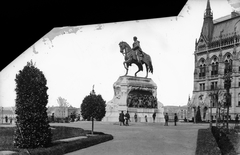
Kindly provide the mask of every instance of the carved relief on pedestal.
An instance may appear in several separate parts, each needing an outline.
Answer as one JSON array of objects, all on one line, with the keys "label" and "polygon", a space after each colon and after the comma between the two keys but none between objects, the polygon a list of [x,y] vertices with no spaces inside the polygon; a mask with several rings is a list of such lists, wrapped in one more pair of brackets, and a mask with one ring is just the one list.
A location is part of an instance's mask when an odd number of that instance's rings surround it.
[{"label": "carved relief on pedestal", "polygon": [[157,86],[153,81],[152,79],[148,78],[137,77],[127,76],[120,76],[117,81],[113,84],[114,94],[113,98],[111,101],[107,102],[106,111],[106,116],[105,120],[112,121],[116,121],[118,120],[118,116],[121,111],[125,111],[123,112],[129,111],[130,115],[133,116],[136,112],[139,116],[138,117],[142,119],[143,122],[145,115],[150,115],[154,112],[156,112],[158,120],[159,121],[163,121],[163,106],[157,99]]},{"label": "carved relief on pedestal", "polygon": [[[143,100],[143,102],[148,102],[146,99],[152,100],[150,102],[152,102],[156,100],[155,106],[152,106],[153,103],[149,104],[151,108],[157,108],[157,87],[155,83],[149,78],[145,78],[126,76],[122,76],[118,78],[118,80],[114,83],[113,87],[114,91],[114,96],[112,100],[107,103],[107,106],[112,105],[124,106],[137,107],[129,104],[133,104],[131,101],[132,98],[130,97],[135,97],[136,99],[136,96]],[[144,106],[140,106],[142,107],[146,107],[146,105]]]}]

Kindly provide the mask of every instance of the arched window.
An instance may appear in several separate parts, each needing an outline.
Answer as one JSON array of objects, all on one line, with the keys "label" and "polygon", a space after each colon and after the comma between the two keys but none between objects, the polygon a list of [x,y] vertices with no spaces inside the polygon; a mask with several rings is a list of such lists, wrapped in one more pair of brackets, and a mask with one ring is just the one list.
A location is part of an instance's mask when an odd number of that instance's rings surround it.
[{"label": "arched window", "polygon": [[224,74],[229,73],[227,72],[232,72],[232,60],[230,54],[228,54],[225,60],[225,65]]},{"label": "arched window", "polygon": [[217,58],[215,57],[212,61],[211,63],[212,67],[211,75],[214,76],[214,75],[218,75],[218,64],[219,66]]},{"label": "arched window", "polygon": [[199,78],[205,77],[206,75],[206,66],[205,61],[203,58],[200,62],[199,68],[200,72],[199,74]]},{"label": "arched window", "polygon": [[230,108],[232,106],[231,102],[232,104],[232,95],[233,94],[229,93],[229,97],[226,93],[224,94],[225,98],[224,96],[225,100],[225,103],[224,103],[226,107],[228,103]]}]

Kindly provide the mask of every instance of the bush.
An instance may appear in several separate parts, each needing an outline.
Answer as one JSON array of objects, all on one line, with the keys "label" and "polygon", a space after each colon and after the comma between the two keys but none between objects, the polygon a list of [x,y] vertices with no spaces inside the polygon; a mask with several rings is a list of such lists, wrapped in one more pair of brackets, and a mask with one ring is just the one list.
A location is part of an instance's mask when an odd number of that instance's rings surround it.
[{"label": "bush", "polygon": [[213,126],[212,129],[213,136],[214,136],[219,147],[223,155],[229,154],[234,155],[236,154],[236,152],[233,145],[229,139],[226,133],[227,131],[228,130],[224,129]]},{"label": "bush", "polygon": [[45,77],[43,73],[31,63],[28,62],[26,66],[17,74],[15,79],[16,83],[16,109],[15,113],[17,114],[16,118],[16,122],[17,128],[14,135],[14,145],[19,148],[28,148],[45,147],[51,145],[51,132],[48,119],[47,112],[47,108],[46,106],[48,102],[48,98],[47,91],[48,87],[46,86],[47,82]]},{"label": "bush", "polygon": [[[90,95],[86,96],[83,100],[83,101],[81,105],[81,112],[83,119],[92,120],[92,132],[93,134],[94,126],[94,119],[101,121],[103,117],[104,117],[106,112],[105,108],[106,106],[105,102],[102,97],[101,95],[95,95],[95,93],[92,93]],[[94,90],[92,91],[94,92]]]},{"label": "bush", "polygon": [[210,129],[199,129],[198,131],[197,146],[196,151],[196,155],[221,155],[221,152],[214,137],[213,136]]},{"label": "bush", "polygon": [[81,112],[83,119],[91,120],[93,118],[97,120],[101,120],[105,115],[106,111],[105,109],[106,105],[104,100],[103,100],[101,95],[89,94],[91,95],[86,96],[83,100],[83,101],[81,105]]}]

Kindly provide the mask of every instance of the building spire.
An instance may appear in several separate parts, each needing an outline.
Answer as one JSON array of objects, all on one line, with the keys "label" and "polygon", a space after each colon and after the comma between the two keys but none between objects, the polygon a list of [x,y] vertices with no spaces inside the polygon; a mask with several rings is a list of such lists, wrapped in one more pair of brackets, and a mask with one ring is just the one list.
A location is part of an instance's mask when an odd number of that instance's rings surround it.
[{"label": "building spire", "polygon": [[197,39],[196,37],[195,44],[195,50],[197,50]]},{"label": "building spire", "polygon": [[206,9],[204,15],[204,20],[202,30],[202,37],[203,35],[206,41],[208,45],[209,41],[210,43],[212,39],[213,27],[213,14],[211,10],[210,4],[210,0],[207,0],[207,4]]},{"label": "building spire", "polygon": [[207,5],[206,10],[204,15],[204,19],[205,18],[209,17],[212,18],[212,14],[210,5],[210,1],[208,0],[207,1]]},{"label": "building spire", "polygon": [[207,6],[206,10],[211,10],[210,3],[210,1],[208,0],[207,2]]}]

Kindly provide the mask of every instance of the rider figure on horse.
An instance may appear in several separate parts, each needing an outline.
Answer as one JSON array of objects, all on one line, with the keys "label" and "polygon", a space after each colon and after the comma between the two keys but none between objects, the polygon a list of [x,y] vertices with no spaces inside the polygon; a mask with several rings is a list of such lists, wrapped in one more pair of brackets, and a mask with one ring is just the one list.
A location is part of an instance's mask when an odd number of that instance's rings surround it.
[{"label": "rider figure on horse", "polygon": [[143,55],[142,50],[140,46],[140,41],[138,41],[136,36],[134,36],[133,39],[134,41],[132,51],[133,49],[136,53],[137,59],[140,64],[143,58]]}]

